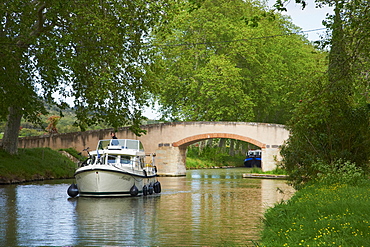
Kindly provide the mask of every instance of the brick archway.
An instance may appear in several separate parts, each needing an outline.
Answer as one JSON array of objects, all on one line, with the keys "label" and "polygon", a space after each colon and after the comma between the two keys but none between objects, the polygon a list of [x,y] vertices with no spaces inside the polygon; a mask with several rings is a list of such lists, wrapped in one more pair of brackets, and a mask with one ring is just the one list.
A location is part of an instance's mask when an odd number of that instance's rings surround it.
[{"label": "brick archway", "polygon": [[173,143],[172,146],[176,147],[180,147],[187,146],[192,144],[203,140],[217,138],[221,138],[234,139],[244,141],[252,144],[261,148],[266,148],[266,144],[264,144],[258,141],[251,138],[235,134],[225,133],[208,133],[206,134],[201,134],[188,137]]}]

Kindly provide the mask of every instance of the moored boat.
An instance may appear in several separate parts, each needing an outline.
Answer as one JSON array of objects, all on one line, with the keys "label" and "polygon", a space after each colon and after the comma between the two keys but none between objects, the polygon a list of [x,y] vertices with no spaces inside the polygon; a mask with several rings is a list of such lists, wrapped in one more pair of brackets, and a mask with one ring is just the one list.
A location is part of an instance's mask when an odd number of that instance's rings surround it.
[{"label": "moored boat", "polygon": [[244,165],[247,167],[256,167],[261,168],[261,157],[262,151],[260,150],[248,150],[247,154],[246,155],[246,159],[244,161]]},{"label": "moored boat", "polygon": [[[78,193],[81,196],[101,197],[108,196],[131,196],[146,195],[161,192],[161,186],[157,178],[157,170],[154,161],[155,154],[146,154],[140,141],[128,139],[113,139],[109,140],[99,140],[96,150],[89,152],[89,158],[79,166],[75,172],[75,176],[77,185]],[[68,194],[73,198],[76,193]]]}]

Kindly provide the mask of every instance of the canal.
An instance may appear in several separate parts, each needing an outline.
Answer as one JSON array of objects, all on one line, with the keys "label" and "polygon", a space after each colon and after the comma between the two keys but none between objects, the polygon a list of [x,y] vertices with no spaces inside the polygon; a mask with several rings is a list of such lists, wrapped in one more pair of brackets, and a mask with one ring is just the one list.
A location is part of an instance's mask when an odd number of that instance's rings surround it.
[{"label": "canal", "polygon": [[234,245],[253,246],[259,239],[261,220],[264,210],[279,201],[288,199],[295,192],[283,180],[243,179],[242,174],[246,172],[245,168],[189,170],[186,177],[159,177],[162,187],[162,194],[143,197],[111,198],[69,198],[65,191],[73,180],[60,180],[37,182],[18,185],[0,185],[0,246],[153,246],[209,246]]}]

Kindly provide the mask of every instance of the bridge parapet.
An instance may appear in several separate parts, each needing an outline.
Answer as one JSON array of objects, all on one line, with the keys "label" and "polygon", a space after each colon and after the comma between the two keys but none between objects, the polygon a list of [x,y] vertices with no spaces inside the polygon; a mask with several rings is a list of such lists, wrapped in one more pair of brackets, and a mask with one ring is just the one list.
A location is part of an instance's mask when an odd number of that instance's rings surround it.
[{"label": "bridge parapet", "polygon": [[[245,141],[254,144],[262,149],[262,169],[267,171],[275,169],[275,162],[280,160],[279,148],[288,137],[289,133],[283,125],[261,123],[239,122],[173,122],[167,123],[144,125],[140,127],[148,132],[147,134],[139,137],[133,134],[128,127],[120,128],[117,133],[117,137],[123,139],[135,139],[139,140],[143,143],[145,151],[151,153],[157,153],[156,163],[160,175],[185,175],[186,149],[187,146],[198,141],[215,138],[227,138]],[[19,138],[19,148],[45,147],[49,147],[53,149],[68,148],[72,147],[79,151],[87,147],[94,150],[99,139],[110,139],[110,133],[114,129],[107,129],[103,130],[94,130],[90,131],[61,134],[57,134],[35,137]]]}]

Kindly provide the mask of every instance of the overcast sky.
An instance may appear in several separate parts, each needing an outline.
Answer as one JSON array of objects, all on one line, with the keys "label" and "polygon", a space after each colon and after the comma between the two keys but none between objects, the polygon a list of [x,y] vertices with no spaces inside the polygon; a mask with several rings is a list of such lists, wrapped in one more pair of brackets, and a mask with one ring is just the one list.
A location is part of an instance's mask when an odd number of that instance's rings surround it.
[{"label": "overcast sky", "polygon": [[[332,8],[327,7],[321,8],[315,8],[315,2],[312,0],[307,0],[308,5],[303,11],[301,5],[296,4],[294,0],[290,0],[290,3],[286,7],[288,11],[282,14],[287,15],[292,18],[292,22],[297,26],[302,28],[302,31],[315,30],[315,29],[326,28],[322,24],[322,22],[325,18],[327,13],[332,13]],[[319,35],[325,33],[325,30],[319,30],[321,31],[316,31],[305,33],[310,41],[314,41],[319,40]],[[277,0],[268,0],[269,7],[272,7]]]}]

